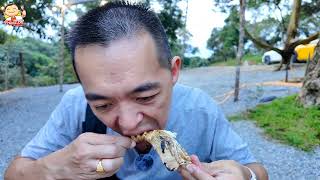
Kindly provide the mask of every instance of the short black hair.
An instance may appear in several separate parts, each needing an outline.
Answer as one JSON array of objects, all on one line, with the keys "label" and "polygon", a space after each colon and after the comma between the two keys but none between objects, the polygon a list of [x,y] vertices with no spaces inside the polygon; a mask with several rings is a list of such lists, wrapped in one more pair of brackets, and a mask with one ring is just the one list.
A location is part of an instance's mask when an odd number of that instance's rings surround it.
[{"label": "short black hair", "polygon": [[68,35],[68,41],[71,52],[73,66],[77,77],[80,82],[75,63],[75,49],[78,47],[84,46],[92,44],[96,44],[108,47],[112,41],[118,40],[124,38],[128,38],[138,34],[144,31],[150,34],[154,41],[157,49],[158,61],[161,67],[170,69],[171,65],[170,61],[172,57],[169,44],[168,39],[163,26],[156,14],[145,5],[140,3],[130,3],[126,1],[113,1],[107,3],[104,5],[91,10],[77,20],[73,28]]},{"label": "short black hair", "polygon": [[7,7],[14,5],[18,7],[19,10],[19,7],[15,4],[13,2],[9,2],[4,8],[4,12],[5,11]]}]

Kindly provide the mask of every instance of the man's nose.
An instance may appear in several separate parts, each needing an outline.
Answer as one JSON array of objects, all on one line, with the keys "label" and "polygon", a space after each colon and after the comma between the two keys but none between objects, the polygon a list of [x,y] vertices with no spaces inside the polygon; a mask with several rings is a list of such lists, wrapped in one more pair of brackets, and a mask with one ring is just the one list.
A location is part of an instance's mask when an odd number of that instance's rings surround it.
[{"label": "man's nose", "polygon": [[143,114],[136,109],[133,105],[128,104],[124,104],[119,107],[119,113],[118,120],[119,126],[122,131],[123,134],[128,134],[137,128],[138,124],[142,121],[143,117]]}]

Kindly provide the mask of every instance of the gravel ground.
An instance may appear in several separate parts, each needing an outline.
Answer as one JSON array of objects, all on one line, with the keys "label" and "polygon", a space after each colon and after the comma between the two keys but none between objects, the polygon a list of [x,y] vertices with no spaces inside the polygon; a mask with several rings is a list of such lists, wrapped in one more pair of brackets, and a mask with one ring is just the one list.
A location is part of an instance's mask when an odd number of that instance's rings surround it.
[{"label": "gravel ground", "polygon": [[[19,153],[22,148],[38,131],[44,124],[48,119],[50,114],[58,103],[62,97],[63,93],[58,93],[58,86],[49,86],[51,87],[31,88],[20,88],[8,91],[9,92],[0,93],[0,128],[1,126],[0,135],[0,180],[3,179],[4,170],[15,155]],[[76,85],[66,85],[64,90],[70,89]]]},{"label": "gravel ground", "polygon": [[[51,87],[31,88],[22,88],[16,89],[6,92],[0,93],[0,127],[2,127],[0,134],[0,179],[3,179],[3,173],[8,164],[12,159],[21,149],[35,134],[42,126],[48,118],[50,114],[61,98],[63,93],[58,93],[58,86],[49,86]],[[271,180],[286,179],[320,179],[320,148],[315,149],[314,152],[307,153],[279,143],[264,136],[262,130],[258,128],[250,121],[242,121],[232,122],[234,128],[248,143],[251,149],[259,161],[260,161],[267,167]],[[241,68],[241,84],[249,85],[240,91],[240,100],[234,104],[232,96],[220,104],[225,113],[228,115],[240,112],[255,106],[261,98],[269,96],[286,96],[298,92],[300,88],[288,87],[266,86],[257,86],[252,84],[267,81],[275,81],[284,79],[284,72],[272,72],[273,66],[250,66]],[[234,86],[234,75],[235,69],[231,67],[205,67],[207,68],[187,69],[182,71],[179,82],[188,85],[201,88],[210,94],[219,104],[223,99],[223,95],[231,92]],[[304,67],[298,67],[290,71],[289,78],[302,77],[304,73]],[[77,85],[65,85],[65,90],[75,87]]]}]

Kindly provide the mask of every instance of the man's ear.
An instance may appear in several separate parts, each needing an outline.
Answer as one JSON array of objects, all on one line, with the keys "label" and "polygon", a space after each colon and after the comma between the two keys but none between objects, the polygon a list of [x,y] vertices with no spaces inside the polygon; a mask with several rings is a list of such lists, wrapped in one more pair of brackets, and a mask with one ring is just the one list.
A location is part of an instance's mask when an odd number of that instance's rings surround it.
[{"label": "man's ear", "polygon": [[180,57],[178,56],[174,56],[171,60],[171,67],[172,83],[174,84],[176,83],[178,79],[181,66],[181,61],[182,61]]}]

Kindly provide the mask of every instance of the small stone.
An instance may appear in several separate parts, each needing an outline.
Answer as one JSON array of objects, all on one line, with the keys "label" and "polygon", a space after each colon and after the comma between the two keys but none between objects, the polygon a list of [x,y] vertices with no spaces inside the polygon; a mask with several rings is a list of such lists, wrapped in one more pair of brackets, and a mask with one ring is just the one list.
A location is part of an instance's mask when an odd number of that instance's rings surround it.
[{"label": "small stone", "polygon": [[261,98],[259,102],[263,103],[272,101],[278,97],[274,96],[266,96],[268,97],[263,97],[262,100]]}]

